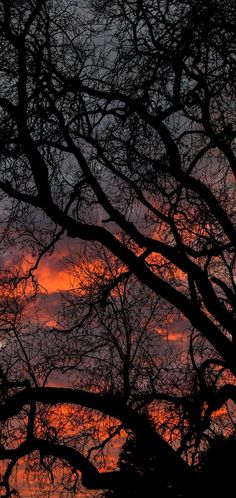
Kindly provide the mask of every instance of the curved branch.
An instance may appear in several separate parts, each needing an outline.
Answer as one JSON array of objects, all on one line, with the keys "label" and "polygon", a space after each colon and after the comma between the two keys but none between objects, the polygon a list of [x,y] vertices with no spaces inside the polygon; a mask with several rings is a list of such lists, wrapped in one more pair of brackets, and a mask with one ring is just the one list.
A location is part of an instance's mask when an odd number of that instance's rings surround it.
[{"label": "curved branch", "polygon": [[68,446],[55,443],[38,438],[32,437],[31,439],[24,442],[16,448],[12,449],[5,449],[2,445],[0,448],[0,460],[12,460],[14,463],[23,457],[32,453],[35,451],[40,451],[42,457],[51,455],[59,459],[66,460],[72,467],[80,472],[82,477],[82,484],[88,489],[103,489],[108,488],[112,489],[119,488],[124,488],[127,484],[123,474],[120,472],[99,472],[95,466],[85,457],[78,451]]},{"label": "curved branch", "polygon": [[144,417],[130,408],[119,398],[111,395],[88,392],[81,390],[66,388],[43,387],[45,388],[39,388],[25,389],[15,394],[4,403],[0,408],[0,420],[4,421],[13,416],[17,415],[25,405],[29,405],[33,402],[37,402],[50,405],[55,405],[59,403],[64,403],[77,405],[96,410],[121,421],[125,428],[129,428],[141,438],[149,448],[152,453],[159,455],[160,459],[159,465],[164,481],[169,482],[171,476],[172,481],[179,483],[182,487],[184,482],[190,482],[194,477],[194,472],[176,453],[170,445],[161,437]]}]

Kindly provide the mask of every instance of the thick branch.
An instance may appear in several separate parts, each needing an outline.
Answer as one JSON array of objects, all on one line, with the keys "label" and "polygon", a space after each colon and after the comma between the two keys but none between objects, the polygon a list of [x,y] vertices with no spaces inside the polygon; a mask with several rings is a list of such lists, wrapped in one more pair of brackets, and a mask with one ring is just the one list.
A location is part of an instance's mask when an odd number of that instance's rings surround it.
[{"label": "thick branch", "polygon": [[40,451],[42,457],[51,455],[59,459],[67,461],[71,466],[73,468],[77,470],[81,473],[83,485],[88,489],[109,489],[124,488],[127,484],[125,477],[122,473],[116,472],[104,472],[100,473],[92,463],[78,451],[68,446],[55,443],[38,438],[32,437],[32,438],[24,442],[16,448],[12,449],[5,449],[2,445],[0,448],[0,460],[11,460],[16,461],[27,455],[31,454],[35,451]]},{"label": "thick branch", "polygon": [[58,403],[67,403],[82,406],[99,411],[105,414],[113,417],[121,421],[125,427],[129,428],[141,438],[149,448],[151,454],[155,454],[160,457],[159,467],[164,481],[168,482],[171,480],[182,486],[184,481],[189,482],[194,478],[194,474],[192,470],[161,437],[147,421],[144,417],[133,410],[123,403],[121,399],[110,395],[106,395],[79,390],[66,388],[48,388],[39,388],[25,389],[9,398],[1,408],[0,413],[0,419],[5,420],[18,414],[24,406],[33,402],[39,402],[44,404],[55,405]]}]

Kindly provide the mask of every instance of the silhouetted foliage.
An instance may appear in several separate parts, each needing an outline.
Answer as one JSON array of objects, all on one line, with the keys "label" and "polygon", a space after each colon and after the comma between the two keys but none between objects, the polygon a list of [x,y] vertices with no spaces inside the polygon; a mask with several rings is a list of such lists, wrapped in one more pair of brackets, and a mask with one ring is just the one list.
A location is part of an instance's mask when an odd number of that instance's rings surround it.
[{"label": "silhouetted foliage", "polygon": [[174,498],[181,496],[181,491],[174,486],[171,480],[171,475],[169,483],[163,482],[159,469],[159,459],[155,453],[153,454],[149,447],[145,443],[145,435],[142,437],[131,434],[127,439],[121,450],[119,457],[119,469],[126,475],[127,483],[127,488],[124,490],[116,490],[105,492],[102,496],[105,498],[135,498],[145,496],[143,495],[151,496],[156,493],[159,497]]},{"label": "silhouetted foliage", "polygon": [[225,496],[230,496],[232,493],[234,488],[235,474],[235,465],[236,443],[234,436],[227,438],[219,436],[214,438],[206,452],[202,455],[201,464],[201,469],[204,481],[205,488],[211,490],[212,494],[218,498]]}]

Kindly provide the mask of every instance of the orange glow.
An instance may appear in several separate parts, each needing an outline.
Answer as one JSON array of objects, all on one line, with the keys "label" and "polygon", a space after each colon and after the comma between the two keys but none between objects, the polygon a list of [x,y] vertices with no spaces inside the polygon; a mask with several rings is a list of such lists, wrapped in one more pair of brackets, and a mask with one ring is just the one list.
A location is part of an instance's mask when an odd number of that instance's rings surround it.
[{"label": "orange glow", "polygon": [[187,335],[182,332],[180,332],[173,330],[168,330],[167,328],[163,328],[159,327],[157,328],[156,329],[156,333],[161,335],[162,336],[164,340],[172,342],[187,342],[188,340],[188,339]]},{"label": "orange glow", "polygon": [[68,290],[72,287],[70,279],[68,273],[62,270],[57,270],[48,264],[46,265],[40,265],[40,266],[36,273],[36,277],[38,278],[39,285],[46,289],[49,294],[52,293],[64,290]]},{"label": "orange glow", "polygon": [[216,419],[220,418],[220,417],[228,414],[228,411],[226,405],[223,405],[222,407],[216,410],[212,413],[212,419]]},{"label": "orange glow", "polygon": [[[106,260],[96,259],[87,259],[64,263],[64,259],[69,253],[65,250],[44,258],[40,263],[38,269],[34,272],[40,286],[46,290],[51,297],[50,305],[57,307],[59,299],[58,295],[51,296],[59,292],[73,289],[80,295],[86,295],[93,286],[96,288],[98,280],[103,285],[109,282],[111,278],[115,278],[128,269],[123,265],[115,266],[114,275],[108,272],[108,265]],[[48,408],[39,415],[36,424],[36,435],[43,438],[48,431],[48,436],[53,437],[53,430],[61,442],[69,440],[69,445],[76,447],[82,447],[82,452],[85,456],[90,448],[109,438],[111,431],[110,421],[82,408],[64,404]],[[179,431],[180,415],[163,403],[154,403],[150,411],[153,419],[163,437],[177,445],[179,440]],[[101,471],[116,469],[119,451],[125,439],[126,433],[122,431],[107,444],[106,463],[93,452],[91,460],[94,458],[97,468]],[[166,279],[174,279],[177,285],[185,285],[186,281],[185,274],[169,263],[160,254],[151,254],[147,259],[148,264],[156,265],[155,271],[161,272]],[[166,321],[166,328],[157,327],[155,331],[162,336],[164,340],[174,343],[182,343],[188,341],[188,335],[182,332],[174,320],[174,315],[169,315]],[[21,459],[17,471],[17,477],[22,486],[24,498],[31,496],[38,490],[33,474],[26,475],[25,470],[25,460]],[[48,327],[56,328],[61,327],[50,313],[42,299],[41,305],[42,309],[38,313],[39,321],[43,323]],[[29,258],[21,263],[21,271],[26,274],[34,264],[33,258]],[[213,413],[212,417],[215,421],[228,413],[225,405]],[[50,382],[50,386],[65,387],[62,383]],[[117,296],[118,291],[116,287],[110,291],[113,297]],[[45,486],[50,487],[50,483],[45,476]],[[111,268],[116,259],[110,256]],[[61,470],[59,469],[55,474],[59,479]],[[137,248],[136,254],[140,255],[143,251]],[[16,291],[18,297],[21,292],[20,286]],[[99,385],[97,391],[99,392],[105,386]],[[122,295],[122,284],[119,284],[119,291]],[[29,284],[28,290],[29,294],[32,290]],[[41,424],[44,417],[45,425]]]}]

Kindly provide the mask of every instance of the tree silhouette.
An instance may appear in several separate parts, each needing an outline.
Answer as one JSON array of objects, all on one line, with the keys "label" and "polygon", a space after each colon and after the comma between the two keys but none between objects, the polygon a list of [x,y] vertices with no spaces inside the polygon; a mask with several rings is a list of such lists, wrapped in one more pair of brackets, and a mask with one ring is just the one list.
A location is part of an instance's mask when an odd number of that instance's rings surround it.
[{"label": "tree silhouette", "polygon": [[[125,497],[130,498],[141,497],[144,493],[148,495],[158,494],[160,496],[171,498],[175,498],[181,495],[181,490],[176,487],[174,487],[170,476],[170,482],[168,483],[162,481],[162,476],[159,471],[159,462],[156,454],[149,451],[149,449],[145,444],[145,435],[143,438],[130,434],[121,450],[119,457],[119,468],[127,477],[127,490],[115,490],[106,492],[102,495],[105,498],[120,498]],[[136,481],[135,483],[134,477],[136,477]]]},{"label": "tree silhouette", "polygon": [[[180,487],[182,495],[189,495],[189,489],[198,494],[197,477],[190,463],[202,440],[212,428],[213,413],[236,401],[235,378],[235,201],[235,2],[180,0],[164,0],[158,4],[152,0],[77,1],[31,0],[1,0],[0,5],[1,90],[0,97],[0,127],[1,251],[17,252],[21,261],[28,257],[32,267],[27,270],[4,267],[2,274],[2,333],[5,341],[14,332],[15,341],[20,347],[26,374],[1,368],[3,398],[0,415],[4,426],[11,427],[11,420],[19,420],[19,446],[7,446],[3,437],[0,458],[11,462],[1,483],[10,497],[9,477],[17,461],[24,456],[39,452],[43,466],[62,460],[75,471],[81,472],[84,485],[93,489],[125,488],[123,472],[101,472],[79,449],[66,440],[61,445],[59,435],[49,428],[45,437],[35,436],[39,410],[43,420],[44,405],[66,404],[81,407],[114,419],[137,436],[144,433],[147,447],[159,456],[160,471],[166,484],[171,481]],[[82,309],[82,317],[68,314],[69,325],[59,324],[67,332],[83,330],[86,347],[86,320],[99,315],[121,286],[133,280],[162,301],[162,320],[167,324],[170,310],[176,313],[186,333],[190,360],[182,361],[189,388],[182,394],[178,388],[170,390],[167,381],[160,392],[152,382],[154,375],[152,371],[148,388],[144,390],[142,380],[135,384],[132,370],[133,392],[129,385],[127,359],[114,333],[109,353],[111,360],[115,342],[127,374],[123,389],[114,391],[101,381],[97,390],[92,383],[91,363],[87,363],[88,382],[79,387],[71,381],[68,387],[56,387],[41,381],[42,374],[23,346],[25,325],[24,309],[35,295],[28,296],[23,284],[30,279],[36,291],[34,273],[43,257],[65,237],[82,247],[100,247],[114,258],[119,269],[99,283],[99,307],[93,293]],[[177,453],[158,430],[150,427],[141,412],[142,407],[163,402],[182,411],[177,423],[182,436]],[[38,325],[30,326],[31,337],[36,334],[46,349],[48,343]],[[61,349],[58,369],[71,371]],[[69,295],[70,310],[78,297],[82,307],[83,297],[75,294]],[[95,334],[92,342],[101,354],[108,349],[95,345]],[[26,420],[26,436],[21,426],[25,414]],[[73,368],[79,373],[79,365],[75,361]],[[77,362],[80,355],[76,348]]]},{"label": "tree silhouette", "polygon": [[234,485],[235,453],[235,436],[227,438],[218,435],[211,443],[207,451],[202,456],[202,460],[201,465],[206,487],[212,491],[216,497],[221,497],[223,492],[230,496]]}]

